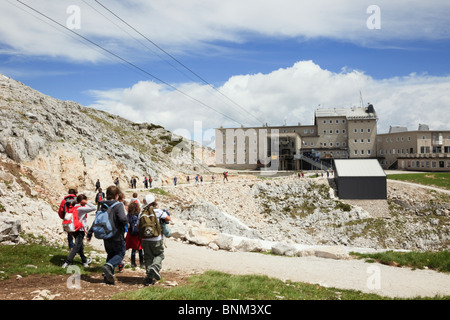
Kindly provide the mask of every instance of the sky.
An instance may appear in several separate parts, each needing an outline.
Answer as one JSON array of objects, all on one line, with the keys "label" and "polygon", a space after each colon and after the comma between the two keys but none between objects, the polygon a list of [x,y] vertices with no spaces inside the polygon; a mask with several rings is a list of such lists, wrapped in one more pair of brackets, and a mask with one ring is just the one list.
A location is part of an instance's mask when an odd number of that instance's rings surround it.
[{"label": "sky", "polygon": [[59,99],[75,101],[85,106],[107,111],[133,121],[159,124],[169,130],[193,135],[200,127],[203,132],[220,127],[313,124],[315,109],[374,105],[378,115],[378,133],[387,133],[390,126],[403,126],[415,131],[419,124],[428,124],[431,130],[450,130],[450,2],[446,0],[425,1],[421,0],[372,1],[358,0],[339,1],[333,0],[302,1],[296,0],[108,0],[1,0],[0,9],[0,72],[43,93]]}]

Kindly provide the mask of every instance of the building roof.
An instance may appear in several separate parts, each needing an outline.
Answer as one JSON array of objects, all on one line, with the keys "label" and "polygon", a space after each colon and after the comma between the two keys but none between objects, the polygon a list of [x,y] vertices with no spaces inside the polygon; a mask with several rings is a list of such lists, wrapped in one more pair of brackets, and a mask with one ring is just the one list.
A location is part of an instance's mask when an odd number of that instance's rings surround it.
[{"label": "building roof", "polygon": [[336,171],[336,175],[339,177],[385,177],[386,175],[384,171],[379,163],[377,159],[336,159],[334,160]]},{"label": "building roof", "polygon": [[377,119],[376,113],[373,106],[365,108],[358,107],[346,108],[338,108],[320,109],[316,109],[315,115],[317,118],[326,117],[345,117],[348,119]]},{"label": "building roof", "polygon": [[390,126],[389,133],[393,133],[406,132],[408,131],[407,127],[401,126]]}]

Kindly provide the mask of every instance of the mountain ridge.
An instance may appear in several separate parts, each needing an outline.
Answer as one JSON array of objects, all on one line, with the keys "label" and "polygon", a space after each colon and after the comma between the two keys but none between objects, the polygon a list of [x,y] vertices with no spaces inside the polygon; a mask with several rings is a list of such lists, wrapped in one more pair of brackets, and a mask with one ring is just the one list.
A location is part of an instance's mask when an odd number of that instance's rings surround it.
[{"label": "mountain ridge", "polygon": [[69,187],[86,188],[94,185],[99,178],[103,186],[112,184],[114,178],[119,177],[121,184],[127,185],[133,176],[142,177],[151,175],[154,181],[168,180],[175,174],[192,174],[198,171],[209,171],[207,166],[213,164],[214,152],[210,150],[172,133],[161,126],[150,123],[135,123],[122,117],[84,106],[72,101],[62,101],[46,95],[4,75],[0,75],[0,153],[13,161],[32,168],[37,172],[48,175],[53,180],[49,185],[59,193],[64,191]]}]

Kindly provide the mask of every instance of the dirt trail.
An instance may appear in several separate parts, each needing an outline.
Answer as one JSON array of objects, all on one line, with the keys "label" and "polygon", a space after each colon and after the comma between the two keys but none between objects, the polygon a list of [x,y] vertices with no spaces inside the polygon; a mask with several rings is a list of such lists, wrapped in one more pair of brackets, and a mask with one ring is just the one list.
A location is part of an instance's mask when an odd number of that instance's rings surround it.
[{"label": "dirt trail", "polygon": [[450,275],[429,270],[412,270],[408,268],[401,268],[365,262],[360,260],[338,260],[313,257],[291,257],[267,255],[259,253],[216,251],[202,247],[184,244],[167,239],[166,260],[163,263],[163,271],[180,272],[203,272],[207,270],[216,270],[234,274],[260,274],[284,280],[298,281],[345,289],[352,289],[392,297],[429,297],[437,295],[450,295]]}]

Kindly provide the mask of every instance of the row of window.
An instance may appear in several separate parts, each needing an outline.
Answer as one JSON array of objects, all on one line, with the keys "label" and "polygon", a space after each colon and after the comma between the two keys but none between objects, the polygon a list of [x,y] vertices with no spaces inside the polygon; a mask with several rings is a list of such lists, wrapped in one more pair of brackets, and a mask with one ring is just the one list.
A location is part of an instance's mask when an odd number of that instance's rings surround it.
[{"label": "row of window", "polygon": [[366,150],[363,149],[359,150],[355,149],[354,151],[353,149],[353,154],[356,155],[371,155],[371,151],[370,149]]},{"label": "row of window", "polygon": [[[324,135],[329,134],[339,134],[340,132],[340,130],[338,129],[334,130],[323,130],[323,133]],[[345,134],[346,133],[346,129],[342,129],[342,134]]]},{"label": "row of window", "polygon": [[[407,167],[410,168],[430,168],[430,164],[431,166],[431,168],[450,168],[450,162],[449,160],[445,161],[441,160],[442,161],[407,161]],[[446,165],[445,167],[445,163],[446,161]]]},{"label": "row of window", "polygon": [[[450,146],[444,146],[443,148],[440,146],[431,147],[427,146],[421,146],[420,149],[420,153],[422,154],[439,153],[437,154],[442,153],[442,151],[445,153],[450,153]],[[385,150],[381,149],[380,148],[379,153],[380,155],[387,154],[410,154],[414,153],[414,149],[413,148],[409,148],[403,149],[386,149]]]},{"label": "row of window", "polygon": [[331,120],[326,121],[328,120],[323,120],[322,123],[325,124],[328,122],[330,123],[328,124],[333,124],[333,123],[337,124],[342,123],[346,123],[346,119],[340,119],[342,120],[336,119],[335,120],[329,119]]}]

